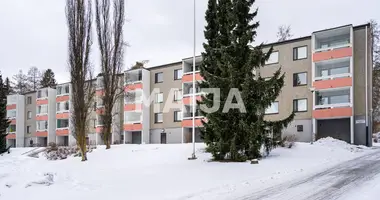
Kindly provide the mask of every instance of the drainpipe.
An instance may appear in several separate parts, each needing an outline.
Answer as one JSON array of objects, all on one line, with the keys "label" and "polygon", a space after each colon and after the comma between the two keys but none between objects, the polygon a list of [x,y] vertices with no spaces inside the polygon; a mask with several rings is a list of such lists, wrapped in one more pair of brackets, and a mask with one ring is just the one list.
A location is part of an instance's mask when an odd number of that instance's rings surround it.
[{"label": "drainpipe", "polygon": [[366,25],[365,38],[365,88],[365,101],[366,99],[365,106],[365,112],[366,130],[366,146],[369,146],[369,137],[368,120],[368,74],[367,70],[368,66],[368,28]]}]

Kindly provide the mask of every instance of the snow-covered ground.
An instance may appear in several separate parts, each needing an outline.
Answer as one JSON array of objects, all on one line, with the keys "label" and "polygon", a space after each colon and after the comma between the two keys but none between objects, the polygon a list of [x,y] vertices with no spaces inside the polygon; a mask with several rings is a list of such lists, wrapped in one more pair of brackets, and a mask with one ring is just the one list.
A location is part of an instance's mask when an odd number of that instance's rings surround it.
[{"label": "snow-covered ground", "polygon": [[[374,151],[370,148],[353,146],[328,138],[316,142],[312,145],[307,143],[297,143],[295,147],[291,149],[279,148],[274,150],[269,157],[264,159],[257,165],[252,165],[248,163],[227,163],[207,162],[212,157],[207,153],[203,152],[204,144],[196,144],[198,160],[187,160],[192,151],[192,144],[154,145],[122,145],[114,146],[109,150],[104,150],[104,146],[99,146],[96,150],[88,155],[89,161],[80,163],[80,158],[71,157],[65,160],[55,161],[49,161],[43,158],[32,158],[22,154],[32,149],[13,149],[11,154],[0,155],[0,200],[17,199],[39,200],[50,199],[60,200],[75,199],[140,199],[232,199],[247,193],[321,171],[344,161],[359,157]],[[373,187],[380,188],[379,182],[373,182]]]}]

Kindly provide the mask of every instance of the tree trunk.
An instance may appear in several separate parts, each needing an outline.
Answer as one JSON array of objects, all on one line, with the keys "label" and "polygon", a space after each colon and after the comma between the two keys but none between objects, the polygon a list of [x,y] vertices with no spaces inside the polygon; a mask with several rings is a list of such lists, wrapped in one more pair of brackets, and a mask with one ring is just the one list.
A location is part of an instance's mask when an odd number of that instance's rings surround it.
[{"label": "tree trunk", "polygon": [[107,139],[106,145],[106,149],[110,149],[111,147],[110,143],[110,139]]},{"label": "tree trunk", "polygon": [[80,147],[81,151],[81,155],[82,159],[81,161],[87,161],[87,148],[85,142],[83,146],[83,142]]}]

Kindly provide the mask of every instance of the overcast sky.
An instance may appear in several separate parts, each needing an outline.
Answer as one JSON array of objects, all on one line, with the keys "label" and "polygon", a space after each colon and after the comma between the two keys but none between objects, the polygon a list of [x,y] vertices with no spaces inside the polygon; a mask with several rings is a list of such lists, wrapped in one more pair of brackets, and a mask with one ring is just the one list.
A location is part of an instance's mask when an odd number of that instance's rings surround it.
[{"label": "overcast sky", "polygon": [[[43,69],[51,68],[55,72],[58,82],[65,82],[69,80],[67,69],[67,32],[65,14],[65,0],[0,0],[0,70],[3,76],[11,76],[21,69],[26,73],[29,67],[34,66]],[[193,0],[127,0],[126,14],[129,21],[126,23],[124,32],[125,38],[130,45],[126,52],[125,59],[125,68],[131,66],[135,61],[144,60],[149,60],[148,67],[178,61],[183,58],[192,56],[193,48]],[[313,31],[342,25],[351,24],[357,25],[365,23],[372,19],[380,21],[380,0],[257,0],[255,6],[259,8],[258,18],[260,25],[256,42],[272,42],[276,40],[276,33],[278,26],[283,24],[291,25],[294,37],[310,35]],[[202,51],[204,16],[207,5],[207,0],[196,0],[197,4],[196,11],[196,17],[197,55]],[[92,61],[97,72],[99,71],[97,46],[96,42],[92,48]]]}]

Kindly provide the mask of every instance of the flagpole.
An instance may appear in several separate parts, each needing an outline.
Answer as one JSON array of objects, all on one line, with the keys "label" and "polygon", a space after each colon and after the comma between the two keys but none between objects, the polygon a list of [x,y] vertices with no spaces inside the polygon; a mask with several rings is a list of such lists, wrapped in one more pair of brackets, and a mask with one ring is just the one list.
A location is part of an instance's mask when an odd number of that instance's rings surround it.
[{"label": "flagpole", "polygon": [[188,159],[196,159],[195,150],[195,109],[196,104],[195,93],[196,93],[195,88],[195,74],[196,66],[195,68],[196,61],[195,63],[196,45],[196,0],[193,0],[194,5],[194,16],[193,20],[194,24],[193,31],[194,31],[193,40],[194,44],[193,45],[193,71],[192,75],[193,75],[192,79],[193,83],[192,87],[193,91],[192,96],[192,138],[193,150],[192,157]]}]

